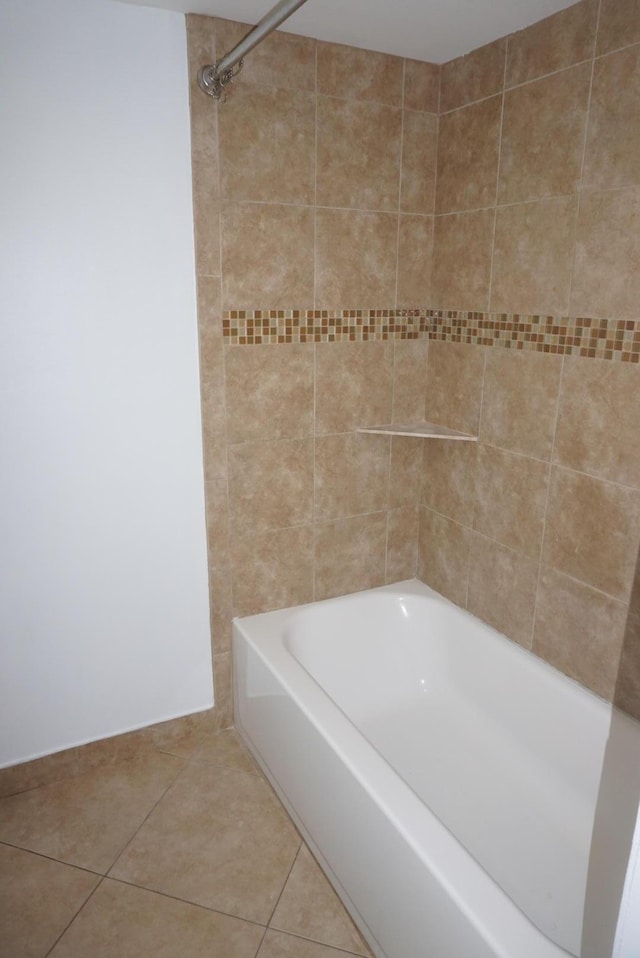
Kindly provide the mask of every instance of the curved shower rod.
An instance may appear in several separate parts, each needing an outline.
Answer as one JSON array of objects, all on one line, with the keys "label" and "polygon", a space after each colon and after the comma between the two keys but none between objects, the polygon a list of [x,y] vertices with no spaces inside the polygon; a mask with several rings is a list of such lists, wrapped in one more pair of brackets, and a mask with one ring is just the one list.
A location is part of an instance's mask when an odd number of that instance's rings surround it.
[{"label": "curved shower rod", "polygon": [[223,97],[225,87],[242,67],[244,56],[249,52],[282,23],[292,15],[306,0],[280,0],[245,36],[238,44],[215,64],[202,66],[198,74],[198,84],[201,90],[208,95],[218,100]]}]

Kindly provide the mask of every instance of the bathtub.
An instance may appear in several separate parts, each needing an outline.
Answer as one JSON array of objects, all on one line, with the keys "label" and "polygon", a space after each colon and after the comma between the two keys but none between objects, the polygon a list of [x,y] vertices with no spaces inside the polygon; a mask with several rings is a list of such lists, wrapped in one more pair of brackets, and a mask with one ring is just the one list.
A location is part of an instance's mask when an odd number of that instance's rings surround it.
[{"label": "bathtub", "polygon": [[[585,901],[588,890],[591,840],[612,710],[606,703],[416,580],[357,594],[235,620],[233,643],[237,729],[260,764],[378,958],[557,958],[581,955]],[[638,723],[622,715],[623,756],[640,744]],[[615,808],[603,831],[618,827]]]}]

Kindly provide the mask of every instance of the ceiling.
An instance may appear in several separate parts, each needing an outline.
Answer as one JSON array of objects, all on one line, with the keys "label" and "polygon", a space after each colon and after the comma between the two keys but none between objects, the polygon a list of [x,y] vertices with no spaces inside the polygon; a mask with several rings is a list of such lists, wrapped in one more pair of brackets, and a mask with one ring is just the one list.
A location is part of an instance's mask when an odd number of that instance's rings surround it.
[{"label": "ceiling", "polygon": [[[316,38],[428,61],[442,63],[516,30],[520,29],[572,4],[575,0],[307,0],[280,29]],[[253,24],[259,21],[275,4],[275,0],[123,0],[127,2],[179,11],[211,15]]]}]

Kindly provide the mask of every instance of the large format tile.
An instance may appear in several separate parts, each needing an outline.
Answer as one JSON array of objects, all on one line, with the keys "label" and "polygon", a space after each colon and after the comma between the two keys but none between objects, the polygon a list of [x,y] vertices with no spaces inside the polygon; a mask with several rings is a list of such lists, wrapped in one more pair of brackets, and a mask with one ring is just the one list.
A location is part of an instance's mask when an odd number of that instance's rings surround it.
[{"label": "large format tile", "polygon": [[98,876],[0,843],[0,899],[2,903],[0,910],[0,953],[8,958],[44,958],[98,883]]},{"label": "large format tile", "polygon": [[488,350],[483,399],[480,439],[486,442],[514,452],[542,459],[550,458],[555,428],[562,359],[533,351],[519,351],[494,348]]},{"label": "large format tile", "polygon": [[429,342],[427,338],[413,340],[394,341],[394,352],[393,399],[391,422],[404,423],[423,420],[425,416],[425,390]]},{"label": "large format tile", "polygon": [[469,212],[436,216],[434,224],[434,251],[432,273],[432,301],[434,306],[441,309],[486,310],[489,306],[489,299],[495,216],[495,209],[484,209]]},{"label": "large format tile", "polygon": [[[240,85],[257,89],[290,89],[314,93],[316,78],[316,40],[279,30],[266,37],[251,51],[251,55],[237,83],[228,88],[228,109],[234,109],[234,93]],[[215,18],[215,38],[217,59],[221,58],[243,38],[252,27],[244,23]]]},{"label": "large format tile", "polygon": [[259,926],[115,881],[106,879],[64,935],[51,954],[51,958],[79,958],[83,956],[94,958],[171,958],[178,955],[182,958],[210,958],[215,955],[227,958],[253,958],[264,930]]},{"label": "large format tile", "polygon": [[585,190],[582,194],[578,222],[570,310],[570,315],[611,317],[618,319],[637,319],[640,296],[640,271],[637,267],[640,257],[640,187],[633,187],[592,193]]},{"label": "large format tile", "polygon": [[511,86],[551,73],[593,57],[599,0],[583,0],[509,37],[506,76],[506,85]]},{"label": "large format tile", "polygon": [[332,887],[306,846],[302,845],[270,924],[271,928],[287,932],[341,949],[347,952],[369,957],[370,952]]},{"label": "large format tile", "polygon": [[424,443],[424,458],[422,472],[422,505],[463,525],[470,526],[473,518],[474,500],[473,493],[478,443],[466,442],[430,440]]},{"label": "large format tile", "polygon": [[503,84],[506,47],[506,39],[502,38],[483,46],[465,55],[450,61],[442,66],[440,111],[446,112],[471,102],[485,98],[501,92]]},{"label": "large format tile", "polygon": [[345,958],[349,953],[298,937],[273,930],[268,930],[256,958]]},{"label": "large format tile", "polygon": [[404,109],[423,111],[437,115],[440,87],[440,65],[412,59],[405,59],[404,89]]},{"label": "large format tile", "polygon": [[350,433],[318,437],[315,441],[315,516],[318,521],[380,511],[388,507],[389,498],[390,437]]},{"label": "large format tile", "polygon": [[317,117],[317,205],[324,207],[376,210],[397,210],[400,170],[402,110],[377,103],[363,102],[322,96],[318,98]]},{"label": "large format tile", "polygon": [[312,204],[314,199],[316,98],[313,93],[270,88],[259,90],[239,83],[234,93],[233,103],[218,111],[220,152],[221,193],[224,199],[277,203]]},{"label": "large format tile", "polygon": [[262,923],[268,922],[301,843],[296,831],[268,785],[259,776],[225,768],[192,764],[183,774],[149,817],[111,871],[113,877],[242,918]]},{"label": "large format tile", "polygon": [[233,538],[232,547],[233,601],[234,615],[248,615],[280,608],[284,608],[313,601],[313,527],[308,524],[281,529],[274,529],[266,531],[250,530]]},{"label": "large format tile", "polygon": [[289,344],[277,346],[248,346],[227,348],[225,356],[227,433],[229,444],[253,440],[282,439],[299,439],[313,434],[314,368],[313,348],[302,344]]},{"label": "large format tile", "polygon": [[537,315],[566,315],[568,309],[578,206],[577,196],[551,198],[497,208],[490,306],[492,311],[508,313],[521,312]]},{"label": "large format tile", "polygon": [[607,699],[613,699],[622,646],[627,609],[625,604],[551,569],[546,569],[541,577],[537,596],[533,651],[560,670]]},{"label": "large format tile", "polygon": [[640,368],[636,365],[576,357],[568,357],[564,360],[557,431],[554,449],[554,462],[595,476],[631,486],[640,487],[640,377]]},{"label": "large format tile", "polygon": [[485,349],[474,345],[432,342],[429,347],[425,410],[426,420],[474,435],[478,433],[485,361]]},{"label": "large format tile", "polygon": [[314,598],[318,600],[368,589],[383,585],[385,581],[387,518],[386,511],[325,522],[316,522],[315,527],[315,573]]},{"label": "large format tile", "polygon": [[389,308],[395,297],[396,281],[398,213],[326,209],[318,208],[316,214],[316,308],[325,309],[366,308]]},{"label": "large format tile", "polygon": [[590,188],[603,189],[640,184],[640,49],[637,45],[598,60],[595,64],[589,116],[588,136],[585,156],[584,185]]},{"label": "large format tile", "polygon": [[576,192],[580,181],[592,64],[586,63],[506,92],[501,144],[498,202],[502,204],[527,201],[549,196],[567,195]]},{"label": "large format tile", "polygon": [[387,514],[387,542],[385,580],[388,584],[416,577],[417,571],[418,549],[419,515],[418,507],[407,506],[402,508],[390,509]]},{"label": "large format tile", "polygon": [[436,212],[441,213],[454,212],[487,207],[495,204],[498,167],[500,125],[502,110],[502,96],[490,98],[441,116],[440,120],[438,142]]},{"label": "large format tile", "polygon": [[432,216],[409,215],[403,214],[399,218],[398,249],[397,284],[396,306],[410,308],[423,307],[431,302],[432,261],[434,221]]},{"label": "large format tile", "polygon": [[307,523],[313,520],[313,490],[314,448],[313,439],[304,439],[241,443],[229,447],[229,505],[231,528],[237,533],[275,529]]},{"label": "large format tile", "polygon": [[180,759],[170,755],[151,753],[135,760],[124,762],[112,767],[99,768],[65,781],[41,787],[0,801],[0,839],[29,850],[101,873],[106,872],[184,766]]},{"label": "large format tile", "polygon": [[548,463],[508,452],[480,443],[478,450],[475,490],[475,507],[473,525],[475,530],[516,551],[535,559],[539,558],[542,541],[549,474]]},{"label": "large format tile", "polygon": [[475,532],[472,536],[467,610],[513,640],[528,648],[531,644],[538,568],[538,560],[533,560]]},{"label": "large format tile", "polygon": [[317,48],[317,81],[319,93],[328,96],[378,102],[393,106],[400,106],[402,102],[403,61],[400,57],[341,44],[325,42],[319,42]]},{"label": "large format tile", "polygon": [[640,540],[640,492],[554,466],[552,470],[543,551],[543,560],[545,564],[625,602],[629,600]]},{"label": "large format tile", "polygon": [[597,55],[604,54],[640,41],[640,0],[601,0],[597,42]]},{"label": "large format tile", "polygon": [[422,506],[420,513],[418,567],[418,576],[423,582],[455,603],[464,607],[466,603],[469,568],[470,530]]},{"label": "large format tile", "polygon": [[401,180],[400,207],[402,212],[432,214],[434,209],[436,178],[436,149],[438,134],[438,118],[432,114],[404,111]]},{"label": "large format tile", "polygon": [[391,422],[393,383],[393,367],[394,345],[389,342],[348,343],[320,344],[316,347],[316,433],[321,434],[347,432],[362,426],[372,426]]}]

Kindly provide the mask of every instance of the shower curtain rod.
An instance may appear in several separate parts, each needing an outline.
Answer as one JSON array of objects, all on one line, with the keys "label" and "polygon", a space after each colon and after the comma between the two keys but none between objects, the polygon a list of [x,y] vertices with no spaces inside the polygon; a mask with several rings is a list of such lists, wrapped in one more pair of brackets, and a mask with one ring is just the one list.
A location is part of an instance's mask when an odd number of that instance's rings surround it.
[{"label": "shower curtain rod", "polygon": [[222,99],[225,87],[242,67],[243,63],[243,57],[296,11],[307,0],[280,0],[241,41],[214,65],[206,65],[201,68],[198,74],[198,85],[202,91],[216,99]]}]

